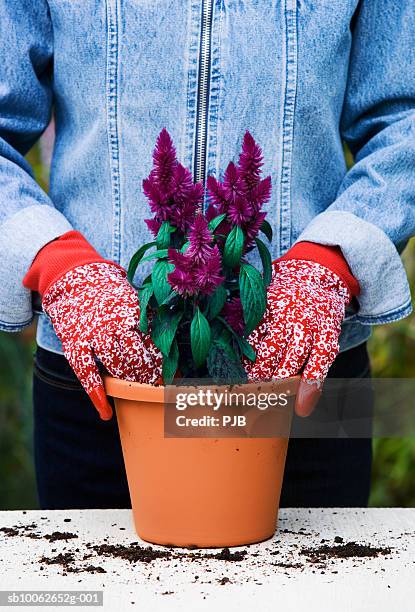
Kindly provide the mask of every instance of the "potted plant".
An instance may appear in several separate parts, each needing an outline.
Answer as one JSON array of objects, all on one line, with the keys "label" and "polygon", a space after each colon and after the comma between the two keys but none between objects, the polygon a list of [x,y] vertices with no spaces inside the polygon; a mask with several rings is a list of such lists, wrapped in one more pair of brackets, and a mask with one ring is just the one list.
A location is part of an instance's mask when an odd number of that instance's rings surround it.
[{"label": "potted plant", "polygon": [[[138,289],[141,311],[139,329],[150,336],[163,355],[162,384],[153,386],[106,378],[107,393],[114,397],[136,528],[142,539],[161,544],[204,547],[241,545],[266,539],[274,533],[288,441],[286,437],[166,437],[164,429],[166,386],[174,384],[184,391],[194,384],[238,385],[238,392],[256,394],[283,385],[293,396],[296,387],[295,382],[248,384],[243,362],[256,359],[254,347],[247,340],[263,317],[266,306],[266,288],[271,279],[271,255],[260,234],[272,241],[272,231],[263,208],[271,193],[271,177],[261,178],[262,152],[250,133],[246,131],[238,164],[230,162],[221,181],[210,175],[207,180],[208,207],[203,212],[204,190],[202,183],[193,183],[190,171],[178,162],[172,140],[165,128],[159,135],[153,155],[153,168],[142,185],[154,217],[145,220],[155,240],[142,246],[131,259],[128,275],[132,283],[138,266],[145,261],[155,262],[150,273]],[[262,273],[248,260],[249,252],[258,249],[262,265]]]}]

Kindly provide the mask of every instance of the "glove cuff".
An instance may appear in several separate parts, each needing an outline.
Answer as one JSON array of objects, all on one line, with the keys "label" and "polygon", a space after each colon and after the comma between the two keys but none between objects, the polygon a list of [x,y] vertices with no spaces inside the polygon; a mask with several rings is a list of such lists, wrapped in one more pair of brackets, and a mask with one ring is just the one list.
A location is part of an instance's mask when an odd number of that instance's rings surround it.
[{"label": "glove cuff", "polygon": [[293,259],[311,261],[319,264],[327,268],[336,274],[342,280],[349,290],[351,298],[360,295],[360,287],[358,281],[353,275],[346,260],[343,255],[339,246],[325,246],[315,243],[303,241],[297,243],[284,255],[275,261],[291,260]]},{"label": "glove cuff", "polygon": [[40,250],[36,256],[23,280],[23,285],[27,288],[39,293],[43,297],[49,288],[58,280],[71,270],[84,264],[103,262],[113,263],[101,257],[98,253],[83,236],[80,232],[72,230],[64,234],[57,239],[47,244]]}]

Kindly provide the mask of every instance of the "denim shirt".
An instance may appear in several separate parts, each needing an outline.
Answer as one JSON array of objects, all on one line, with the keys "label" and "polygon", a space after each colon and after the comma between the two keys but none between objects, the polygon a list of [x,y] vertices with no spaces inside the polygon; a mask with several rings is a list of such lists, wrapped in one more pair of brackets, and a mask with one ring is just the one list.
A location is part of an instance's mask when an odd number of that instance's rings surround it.
[{"label": "denim shirt", "polygon": [[[2,330],[17,331],[32,322],[31,293],[22,286],[22,279],[40,247],[74,227],[82,233],[102,255],[126,266],[134,251],[150,238],[144,219],[150,215],[141,185],[151,168],[151,156],[157,135],[165,126],[174,139],[179,160],[191,169],[197,180],[212,174],[220,178],[229,160],[237,160],[244,132],[248,129],[264,151],[264,174],[272,177],[273,195],[266,210],[274,231],[272,254],[276,259],[300,239],[340,247],[361,287],[357,309],[345,319],[341,340],[342,351],[367,339],[372,324],[396,321],[411,312],[410,292],[399,254],[415,231],[415,4],[410,0],[175,0],[0,0],[0,321]],[[48,196],[36,183],[24,156],[48,125],[53,108],[56,121],[56,137]],[[42,347],[59,352],[61,348],[48,319],[42,316],[37,337]],[[342,141],[347,142],[357,162],[347,171]],[[149,271],[144,264],[136,275],[137,284]]]}]

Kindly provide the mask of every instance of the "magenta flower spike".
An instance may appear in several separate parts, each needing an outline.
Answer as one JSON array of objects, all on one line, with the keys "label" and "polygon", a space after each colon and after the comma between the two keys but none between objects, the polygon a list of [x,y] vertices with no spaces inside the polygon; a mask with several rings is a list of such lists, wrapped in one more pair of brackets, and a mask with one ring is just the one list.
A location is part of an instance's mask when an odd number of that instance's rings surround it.
[{"label": "magenta flower spike", "polygon": [[228,203],[231,203],[238,197],[244,196],[246,190],[244,182],[241,177],[238,167],[231,161],[228,165],[224,175],[223,185],[223,189]]},{"label": "magenta flower spike", "polygon": [[154,215],[153,219],[146,220],[147,225],[155,237],[161,224],[166,221],[184,233],[190,226],[203,200],[204,191],[201,183],[194,184],[189,170],[179,163],[176,157],[176,151],[171,138],[167,130],[163,129],[158,138],[153,154],[153,167],[149,175],[143,182],[143,190],[149,202],[150,208]]},{"label": "magenta flower spike", "polygon": [[253,208],[250,202],[245,197],[240,195],[236,195],[233,201],[229,206],[228,212],[228,216],[231,223],[237,225],[242,226],[250,221],[253,212]]},{"label": "magenta flower spike", "polygon": [[256,143],[249,131],[246,131],[243,140],[242,147],[242,151],[240,155],[238,165],[241,178],[245,184],[247,190],[250,191],[257,185],[260,179],[261,169],[263,162],[262,150]]},{"label": "magenta flower spike", "polygon": [[269,176],[262,180],[254,187],[250,193],[250,200],[252,204],[254,211],[259,211],[263,205],[269,201],[271,196],[271,177]]},{"label": "magenta flower spike", "polygon": [[168,274],[168,281],[172,287],[172,289],[180,295],[185,297],[193,295],[197,292],[197,286],[196,288],[191,259],[185,254],[180,253],[174,249],[169,249],[168,255],[169,257],[169,262],[175,266],[174,270]]},{"label": "magenta flower spike", "polygon": [[207,179],[207,188],[209,196],[209,201],[210,205],[215,209],[215,216],[227,212],[229,203],[226,196],[225,190],[222,184],[214,177],[210,175]]},{"label": "magenta flower spike", "polygon": [[157,219],[146,219],[144,220],[149,230],[150,230],[154,237],[156,237],[159,231],[161,226],[161,222],[156,220]]},{"label": "magenta flower spike", "polygon": [[224,277],[222,274],[222,266],[221,257],[218,246],[216,244],[214,247],[210,247],[210,253],[208,259],[204,262],[203,262],[195,269],[194,274],[196,285],[198,289],[203,295],[211,295],[217,287],[224,281]]},{"label": "magenta flower spike", "polygon": [[247,249],[253,246],[256,238],[260,230],[262,224],[266,217],[266,212],[258,212],[255,216],[249,223],[246,228],[246,247]]},{"label": "magenta flower spike", "polygon": [[209,259],[212,253],[212,244],[213,238],[208,228],[208,224],[206,218],[200,213],[195,218],[189,232],[189,240],[190,244],[187,250],[187,254],[195,263],[200,264],[206,263]]},{"label": "magenta flower spike", "polygon": [[171,186],[174,170],[177,165],[176,152],[173,142],[167,130],[163,128],[158,137],[153,154],[154,177],[163,195],[167,194],[171,190]]}]

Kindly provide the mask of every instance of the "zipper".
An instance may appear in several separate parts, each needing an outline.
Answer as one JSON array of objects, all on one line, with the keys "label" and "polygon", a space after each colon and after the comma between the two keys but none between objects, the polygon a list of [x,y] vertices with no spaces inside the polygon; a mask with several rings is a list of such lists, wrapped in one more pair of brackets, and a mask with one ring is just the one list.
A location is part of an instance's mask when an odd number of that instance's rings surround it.
[{"label": "zipper", "polygon": [[202,0],[201,35],[200,41],[199,64],[198,78],[197,101],[196,124],[196,131],[194,155],[194,178],[195,182],[201,181],[205,184],[206,160],[207,138],[207,127],[209,100],[210,68],[211,58],[211,47],[213,12],[213,4],[214,0]]}]

